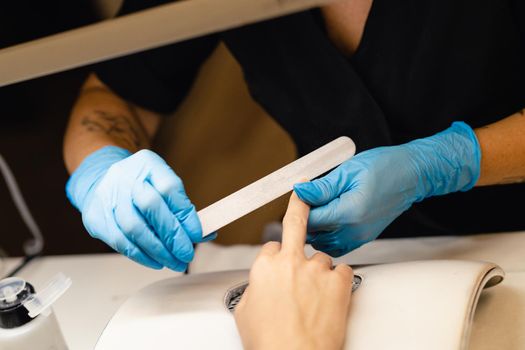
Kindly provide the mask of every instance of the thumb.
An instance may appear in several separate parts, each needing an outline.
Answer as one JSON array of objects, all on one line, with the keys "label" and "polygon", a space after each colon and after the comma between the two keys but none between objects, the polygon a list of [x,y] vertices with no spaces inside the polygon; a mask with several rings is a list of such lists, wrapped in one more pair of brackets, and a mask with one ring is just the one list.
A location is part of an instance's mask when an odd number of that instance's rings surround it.
[{"label": "thumb", "polygon": [[308,182],[298,183],[294,185],[294,190],[301,200],[312,206],[320,206],[328,203],[339,196],[344,192],[346,187],[345,183],[345,179],[339,166],[324,177]]}]

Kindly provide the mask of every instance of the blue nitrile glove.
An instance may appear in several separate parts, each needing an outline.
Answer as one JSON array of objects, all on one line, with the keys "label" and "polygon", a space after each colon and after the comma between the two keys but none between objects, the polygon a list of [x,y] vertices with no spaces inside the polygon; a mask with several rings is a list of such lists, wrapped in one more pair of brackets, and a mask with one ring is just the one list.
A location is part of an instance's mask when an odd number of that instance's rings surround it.
[{"label": "blue nitrile glove", "polygon": [[431,196],[442,195],[457,191],[465,191],[471,189],[479,178],[481,153],[479,144],[473,130],[463,122],[454,122],[451,127],[431,137],[419,139],[399,146],[381,147],[362,152],[342,164],[327,175],[314,181],[296,184],[293,189],[301,199],[312,206],[308,223],[308,240],[314,248],[321,250],[333,256],[341,256],[376,238],[390,223],[414,203]]},{"label": "blue nitrile glove", "polygon": [[[135,261],[151,268],[159,269],[165,266],[176,271],[184,271],[194,255],[193,242],[202,242],[202,229],[194,206],[187,197],[181,180],[160,156],[150,150],[142,150],[134,154],[124,149],[113,146],[107,146],[89,155],[72,175],[66,186],[66,193],[72,204],[81,212],[84,225],[91,236],[102,240],[114,249]],[[208,238],[213,239],[215,234]]]}]

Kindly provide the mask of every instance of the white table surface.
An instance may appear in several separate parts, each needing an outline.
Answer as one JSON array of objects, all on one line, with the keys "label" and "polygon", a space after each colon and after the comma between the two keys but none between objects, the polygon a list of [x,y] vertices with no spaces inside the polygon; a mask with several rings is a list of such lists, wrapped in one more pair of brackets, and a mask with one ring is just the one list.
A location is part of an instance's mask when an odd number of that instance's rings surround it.
[{"label": "white table surface", "polygon": [[[466,259],[491,261],[500,265],[507,274],[502,284],[483,292],[475,315],[470,348],[474,350],[504,349],[509,350],[525,349],[525,232],[500,234],[491,234],[461,237],[443,237],[377,240],[335,261],[354,264],[394,262],[427,259]],[[62,272],[73,279],[72,287],[54,304],[54,310],[67,343],[72,350],[92,349],[105,326],[113,314],[127,297],[143,287],[157,280],[180,275],[165,269],[160,271],[150,270],[132,262],[117,254],[97,254],[91,255],[50,256],[41,258],[30,264],[17,275],[33,284],[37,290],[41,289],[49,279],[57,273]],[[259,246],[222,246],[206,242],[198,247],[195,260],[192,264],[190,272],[195,273],[244,268],[249,268],[258,250]],[[18,259],[10,258],[4,264],[4,272],[13,266]],[[313,252],[310,246],[305,248],[308,254]]]}]

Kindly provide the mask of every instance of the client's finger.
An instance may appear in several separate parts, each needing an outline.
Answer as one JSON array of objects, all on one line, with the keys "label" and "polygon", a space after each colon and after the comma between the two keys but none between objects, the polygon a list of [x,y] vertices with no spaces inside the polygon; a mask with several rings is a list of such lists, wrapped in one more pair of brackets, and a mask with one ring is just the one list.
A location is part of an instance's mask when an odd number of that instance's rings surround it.
[{"label": "client's finger", "polygon": [[334,272],[339,274],[343,279],[343,280],[347,281],[351,284],[352,283],[354,274],[352,269],[349,265],[345,264],[339,264],[334,268]]},{"label": "client's finger", "polygon": [[310,259],[311,261],[315,261],[319,263],[322,266],[328,269],[331,269],[332,267],[332,261],[331,257],[324,253],[318,252],[319,253],[315,253]]},{"label": "client's finger", "polygon": [[281,248],[281,244],[278,242],[274,241],[270,241],[270,242],[265,243],[262,247],[259,253],[259,255],[273,255],[279,252]]},{"label": "client's finger", "polygon": [[281,251],[289,253],[299,253],[304,254],[304,247],[306,239],[306,233],[309,210],[309,206],[300,200],[294,191],[290,198],[287,210],[283,220],[283,229],[282,246]]}]

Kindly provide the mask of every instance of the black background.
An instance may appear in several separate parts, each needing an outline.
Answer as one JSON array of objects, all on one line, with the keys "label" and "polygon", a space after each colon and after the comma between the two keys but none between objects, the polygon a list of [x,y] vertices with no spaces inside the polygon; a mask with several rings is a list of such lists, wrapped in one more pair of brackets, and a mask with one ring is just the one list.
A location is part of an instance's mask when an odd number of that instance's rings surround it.
[{"label": "black background", "polygon": [[[46,240],[44,254],[73,254],[111,251],[108,247],[100,241],[92,239],[83,228],[80,215],[70,204],[65,195],[65,186],[68,176],[62,158],[62,142],[68,116],[80,85],[90,67],[81,68],[0,88],[0,116],[2,123],[0,130],[0,153],[8,163],[16,178],[30,210],[41,229]],[[0,47],[4,48],[12,45],[88,24],[96,21],[95,12],[89,0],[61,1],[27,1],[3,2],[0,6]],[[12,201],[4,181],[0,179],[0,247],[10,256],[23,255],[22,245],[24,241],[30,237],[30,233],[24,224]]]}]

